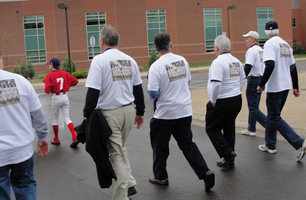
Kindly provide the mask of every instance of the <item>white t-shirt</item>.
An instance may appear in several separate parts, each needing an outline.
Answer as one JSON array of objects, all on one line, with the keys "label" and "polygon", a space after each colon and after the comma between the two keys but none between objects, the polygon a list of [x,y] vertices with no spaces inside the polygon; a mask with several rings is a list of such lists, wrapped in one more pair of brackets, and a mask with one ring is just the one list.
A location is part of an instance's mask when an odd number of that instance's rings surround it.
[{"label": "white t-shirt", "polygon": [[192,108],[189,87],[188,83],[191,79],[191,77],[188,63],[187,62],[184,57],[176,55],[172,53],[167,53],[161,57],[151,65],[148,75],[148,91],[160,91],[159,95],[157,99],[156,109],[154,113],[154,118],[161,119],[177,119],[185,117],[192,116]]},{"label": "white t-shirt", "polygon": [[100,90],[100,93],[97,105],[97,107],[103,110],[108,110],[117,108],[130,103],[134,101],[133,91],[133,87],[142,83],[142,79],[141,79],[138,66],[135,60],[117,49],[108,49],[107,51],[94,57],[91,63],[85,86],[95,89]]},{"label": "white t-shirt", "polygon": [[217,99],[221,99],[233,97],[238,95],[241,94],[241,90],[245,82],[245,75],[243,67],[240,61],[229,53],[224,53],[220,55],[212,62],[209,71],[207,88],[208,90],[208,94],[211,98],[212,90],[211,81],[214,80],[222,82],[221,87]]},{"label": "white t-shirt", "polygon": [[290,47],[288,43],[278,36],[274,36],[265,43],[264,48],[263,60],[264,62],[270,60],[271,60],[275,62],[275,66],[273,71],[267,83],[266,84],[266,92],[273,92],[271,93],[280,92],[286,90],[290,90],[292,86],[291,81],[290,69],[290,65],[294,64],[295,62],[293,55],[293,51],[291,47]]},{"label": "white t-shirt", "polygon": [[31,84],[23,77],[17,74],[14,74],[6,71],[0,70],[0,167],[3,166],[20,163],[29,159],[33,154],[33,146],[34,136],[32,126],[31,116],[30,113],[39,109],[41,106],[40,102]]},{"label": "white t-shirt", "polygon": [[253,76],[255,77],[262,76],[264,72],[265,66],[263,62],[263,49],[258,45],[254,45],[248,49],[245,56],[246,60],[245,59],[245,64],[249,64],[253,66],[252,67],[248,76]]}]

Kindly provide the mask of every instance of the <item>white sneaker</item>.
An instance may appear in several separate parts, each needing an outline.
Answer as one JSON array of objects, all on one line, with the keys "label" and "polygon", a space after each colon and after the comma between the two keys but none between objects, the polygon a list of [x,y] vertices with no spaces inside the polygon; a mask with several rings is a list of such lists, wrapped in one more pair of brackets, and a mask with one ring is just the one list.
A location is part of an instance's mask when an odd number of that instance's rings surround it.
[{"label": "white sneaker", "polygon": [[265,144],[261,145],[259,145],[258,149],[264,152],[267,152],[271,154],[274,154],[278,151],[276,149],[272,150],[273,149],[268,149],[268,146],[267,148]]},{"label": "white sneaker", "polygon": [[249,131],[248,129],[244,129],[246,130],[242,130],[241,133],[244,135],[255,137],[256,137],[256,132]]},{"label": "white sneaker", "polygon": [[301,160],[304,156],[306,151],[306,141],[305,139],[302,145],[299,149],[298,151],[297,149],[297,162]]}]

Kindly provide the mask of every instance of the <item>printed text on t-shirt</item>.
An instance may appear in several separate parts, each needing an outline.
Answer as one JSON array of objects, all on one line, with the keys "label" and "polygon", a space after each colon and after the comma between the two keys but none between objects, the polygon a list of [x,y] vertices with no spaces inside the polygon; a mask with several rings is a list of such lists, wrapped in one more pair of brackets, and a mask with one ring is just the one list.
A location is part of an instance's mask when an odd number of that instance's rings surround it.
[{"label": "printed text on t-shirt", "polygon": [[229,63],[230,71],[230,78],[232,78],[239,77],[240,75],[240,67],[239,62],[231,62],[233,63]]},{"label": "printed text on t-shirt", "polygon": [[14,79],[9,79],[7,80],[1,80],[0,83],[0,107],[2,107],[14,104],[20,103],[19,93],[18,92],[15,81]]},{"label": "printed text on t-shirt", "polygon": [[110,61],[111,70],[113,78],[113,81],[128,80],[132,80],[132,68],[131,61],[129,60],[117,60],[113,61]]},{"label": "printed text on t-shirt", "polygon": [[280,57],[283,58],[289,58],[291,57],[291,53],[289,45],[284,43],[279,43],[280,47]]},{"label": "printed text on t-shirt", "polygon": [[181,79],[186,78],[186,68],[185,64],[183,60],[175,62],[165,65],[166,70],[168,74],[169,80],[169,82],[175,81]]}]

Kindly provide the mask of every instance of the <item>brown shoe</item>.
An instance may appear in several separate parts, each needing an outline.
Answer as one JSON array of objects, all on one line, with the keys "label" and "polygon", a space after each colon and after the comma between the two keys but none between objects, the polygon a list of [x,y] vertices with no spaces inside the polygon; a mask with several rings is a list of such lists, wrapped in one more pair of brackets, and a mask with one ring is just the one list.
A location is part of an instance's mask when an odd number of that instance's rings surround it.
[{"label": "brown shoe", "polygon": [[154,177],[150,177],[149,180],[151,183],[161,185],[168,185],[169,183],[168,179],[160,180],[155,179]]},{"label": "brown shoe", "polygon": [[215,183],[215,174],[211,171],[207,171],[205,174],[204,178],[205,186],[205,190],[207,191],[211,189],[211,187],[212,189]]}]

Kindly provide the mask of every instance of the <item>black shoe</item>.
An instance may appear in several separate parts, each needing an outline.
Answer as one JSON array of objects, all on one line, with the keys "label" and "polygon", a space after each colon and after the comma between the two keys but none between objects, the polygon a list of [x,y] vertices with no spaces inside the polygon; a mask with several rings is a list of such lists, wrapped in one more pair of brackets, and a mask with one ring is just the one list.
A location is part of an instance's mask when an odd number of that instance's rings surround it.
[{"label": "black shoe", "polygon": [[222,167],[230,168],[234,168],[234,158],[238,155],[234,152],[232,150],[229,154],[224,157],[223,162],[222,160],[217,162],[217,166]]},{"label": "black shoe", "polygon": [[160,180],[156,179],[153,177],[149,177],[149,181],[154,184],[162,185],[166,185],[165,186],[169,184],[169,183],[168,179]]},{"label": "black shoe", "polygon": [[230,169],[234,169],[235,168],[235,164],[234,161],[229,162],[227,165],[222,164],[224,163],[224,159],[219,160],[221,161],[217,161],[217,166],[226,168]]},{"label": "black shoe", "polygon": [[52,143],[50,144],[56,145],[60,145],[60,141],[58,142],[54,142],[54,140],[53,138],[50,142]]},{"label": "black shoe", "polygon": [[210,170],[206,172],[203,179],[204,179],[205,185],[205,190],[207,191],[211,189],[211,187],[212,189],[215,183],[215,174],[211,171]]},{"label": "black shoe", "polygon": [[134,186],[133,186],[129,188],[128,189],[128,196],[131,196],[137,193],[137,192]]},{"label": "black shoe", "polygon": [[80,141],[77,140],[73,141],[70,145],[71,149],[72,148],[76,147],[79,143],[79,142]]}]

